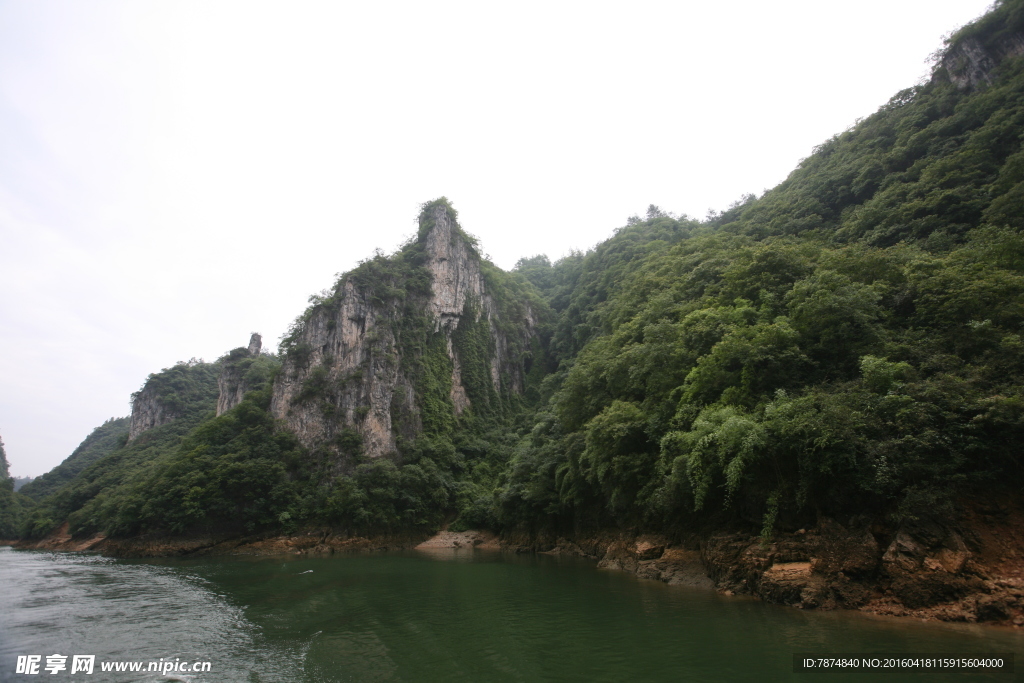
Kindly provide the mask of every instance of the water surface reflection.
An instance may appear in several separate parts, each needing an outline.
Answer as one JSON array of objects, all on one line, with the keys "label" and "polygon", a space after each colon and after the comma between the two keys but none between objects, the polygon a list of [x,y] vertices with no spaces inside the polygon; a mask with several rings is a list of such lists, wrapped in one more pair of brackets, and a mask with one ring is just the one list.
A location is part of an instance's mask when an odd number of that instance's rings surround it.
[{"label": "water surface reflection", "polygon": [[[772,681],[865,680],[863,673],[844,676],[790,673],[792,652],[1023,652],[1024,639],[1016,633],[970,625],[956,626],[871,618],[855,614],[800,611],[637,579],[624,573],[596,570],[591,563],[568,557],[518,556],[476,550],[439,550],[316,558],[263,557],[139,560],[113,560],[97,556],[9,550],[0,548],[0,581],[7,599],[0,615],[0,680],[29,680],[13,674],[16,654],[97,654],[98,661],[173,658],[212,661],[213,672],[194,681]],[[1004,676],[870,675],[871,680],[1009,680]],[[168,680],[153,674],[124,674],[107,680]]]}]

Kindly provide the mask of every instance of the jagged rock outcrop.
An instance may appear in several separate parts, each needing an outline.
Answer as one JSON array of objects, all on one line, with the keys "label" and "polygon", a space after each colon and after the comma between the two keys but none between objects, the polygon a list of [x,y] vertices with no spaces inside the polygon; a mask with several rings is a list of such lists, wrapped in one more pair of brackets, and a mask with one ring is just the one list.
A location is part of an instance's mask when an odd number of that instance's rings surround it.
[{"label": "jagged rock outcrop", "polygon": [[129,424],[128,442],[133,441],[146,431],[159,427],[180,418],[187,417],[191,421],[214,409],[217,398],[217,377],[219,369],[217,365],[206,363],[199,359],[193,358],[186,362],[180,362],[171,367],[150,375],[142,389],[132,395],[132,411]]},{"label": "jagged rock outcrop", "polygon": [[130,419],[128,441],[131,442],[144,432],[167,423],[179,416],[178,411],[164,403],[161,399],[159,390],[150,381],[143,388],[132,396],[132,411]]},{"label": "jagged rock outcrop", "polygon": [[769,602],[807,608],[856,608],[872,613],[956,621],[1001,621],[1024,625],[1024,580],[1020,579],[1020,562],[1011,550],[1009,559],[1001,546],[1019,547],[1022,524],[1018,516],[1002,521],[996,529],[971,519],[973,510],[959,530],[927,520],[906,523],[894,531],[843,526],[824,518],[817,527],[791,534],[779,534],[766,546],[758,538],[740,534],[712,536],[703,546],[703,560],[718,589],[729,594],[753,594]]},{"label": "jagged rock outcrop", "polygon": [[[271,412],[291,429],[308,449],[323,447],[338,453],[350,447],[356,433],[364,455],[379,457],[396,451],[400,439],[411,440],[439,419],[461,414],[473,405],[473,390],[466,385],[468,371],[477,379],[483,374],[495,396],[524,391],[524,348],[528,348],[536,323],[529,306],[519,301],[514,313],[503,313],[484,277],[481,259],[457,224],[453,209],[441,199],[423,209],[419,239],[391,258],[380,256],[341,278],[331,298],[311,309],[291,340],[273,391]],[[472,335],[473,353],[465,351]]]},{"label": "jagged rock outcrop", "polygon": [[[393,404],[398,403],[411,412],[415,410],[414,392],[410,383],[399,376],[396,340],[390,327],[378,324],[380,313],[370,300],[369,292],[358,288],[350,279],[342,285],[340,300],[336,306],[316,312],[303,329],[294,351],[285,358],[281,374],[274,386],[271,411],[275,418],[282,419],[306,447],[315,448],[341,434],[346,425],[354,425],[362,438],[365,453],[380,455],[396,449],[391,416]],[[321,388],[323,405],[316,405],[311,393]]]},{"label": "jagged rock outcrop", "polygon": [[262,346],[262,339],[260,334],[252,333],[248,347],[241,347],[232,351],[222,361],[221,371],[218,377],[218,396],[216,413],[217,417],[237,406],[243,399],[245,394],[253,388],[251,378],[247,378],[247,370],[251,367],[249,363],[239,362],[243,359],[253,359],[259,357]]},{"label": "jagged rock outcrop", "polygon": [[260,334],[253,332],[251,335],[249,344],[247,350],[250,356],[256,356],[260,355],[262,344],[262,338]]},{"label": "jagged rock outcrop", "polygon": [[507,533],[502,536],[502,547],[513,551],[583,556],[597,561],[599,568],[620,570],[667,583],[712,588],[726,595],[750,595],[771,603],[807,609],[853,609],[878,614],[966,622],[995,622],[1024,627],[1024,522],[1024,509],[1015,500],[1002,504],[982,501],[966,505],[965,514],[958,525],[921,519],[905,522],[896,528],[865,518],[852,519],[847,525],[822,517],[815,527],[774,535],[769,543],[749,533],[693,534],[675,538],[629,531],[608,531],[570,538],[547,534]]},{"label": "jagged rock outcrop", "polygon": [[984,42],[977,37],[971,36],[963,39],[950,46],[942,58],[936,71],[936,78],[945,77],[961,90],[972,90],[982,85],[992,84],[992,72],[1003,60],[1024,54],[1024,33],[1013,32],[994,40]]},{"label": "jagged rock outcrop", "polygon": [[867,602],[877,578],[881,551],[876,539],[867,528],[851,529],[824,518],[817,527],[791,534],[777,534],[770,544],[763,544],[760,538],[742,534],[721,535],[709,538],[704,547],[704,556],[709,572],[719,590],[739,594],[754,594],[769,602],[806,607],[858,607]]},{"label": "jagged rock outcrop", "polygon": [[[486,290],[480,266],[480,259],[461,236],[454,219],[444,207],[436,207],[434,211],[435,226],[426,235],[425,245],[428,258],[427,266],[432,276],[432,295],[429,306],[437,330],[444,330],[447,339],[449,356],[453,363],[452,388],[451,399],[458,414],[470,405],[462,379],[462,370],[459,355],[452,349],[452,336],[466,312],[467,304],[479,301],[481,310],[473,312],[477,320],[482,315],[488,322],[490,334],[494,344],[489,362],[490,380],[495,391],[501,391],[501,370],[518,360],[509,358],[507,335],[500,333],[497,327],[499,315],[494,298]],[[522,372],[512,372],[509,376],[511,392],[519,393],[523,391]],[[519,322],[524,325],[527,334],[531,334],[536,323],[531,312],[527,309],[527,315]]]}]

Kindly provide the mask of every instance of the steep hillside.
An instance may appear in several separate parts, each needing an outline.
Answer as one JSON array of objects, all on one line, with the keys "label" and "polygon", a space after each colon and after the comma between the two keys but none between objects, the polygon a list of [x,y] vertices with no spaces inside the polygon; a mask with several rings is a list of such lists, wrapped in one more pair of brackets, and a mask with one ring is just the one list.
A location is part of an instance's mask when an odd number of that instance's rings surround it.
[{"label": "steep hillside", "polygon": [[[961,30],[942,51],[931,82],[903,90],[871,116],[822,144],[782,183],[759,200],[737,205],[714,221],[728,231],[758,237],[818,234],[820,239],[835,243],[859,242],[882,248],[909,241],[931,251],[947,251],[964,240],[970,231],[984,225],[1024,228],[1024,162],[1020,138],[1024,120],[1019,49],[1024,43],[1024,22],[1020,1],[997,3],[997,8],[980,21]],[[977,59],[973,66],[961,66],[961,57],[971,52]]]},{"label": "steep hillside", "polygon": [[85,468],[123,445],[127,440],[130,417],[111,418],[98,427],[60,464],[52,470],[24,485],[19,492],[34,499],[39,500],[53,493],[62,486],[80,474]]},{"label": "steep hillside", "polygon": [[542,259],[523,260],[519,268],[544,291],[559,315],[551,353],[562,369],[552,380],[559,386],[528,440],[520,445],[499,496],[502,520],[510,528],[578,529],[582,525],[636,525],[674,529],[714,517],[759,524],[768,538],[773,528],[812,524],[815,517],[864,511],[901,518],[953,510],[955,497],[1001,482],[1020,482],[1021,466],[1013,446],[1021,434],[1021,329],[1024,311],[1024,222],[1024,60],[1018,58],[1024,2],[1003,2],[981,21],[958,32],[941,55],[932,82],[901,92],[873,115],[819,147],[786,181],[759,199],[750,196],[704,225],[661,215],[657,208],[591,252],[550,266]]},{"label": "steep hillside", "polygon": [[142,389],[132,395],[132,410],[129,427],[128,442],[136,441],[144,432],[175,421],[193,424],[216,404],[218,393],[217,379],[220,372],[219,365],[209,364],[193,359],[186,363],[180,363],[159,373],[150,375]]}]

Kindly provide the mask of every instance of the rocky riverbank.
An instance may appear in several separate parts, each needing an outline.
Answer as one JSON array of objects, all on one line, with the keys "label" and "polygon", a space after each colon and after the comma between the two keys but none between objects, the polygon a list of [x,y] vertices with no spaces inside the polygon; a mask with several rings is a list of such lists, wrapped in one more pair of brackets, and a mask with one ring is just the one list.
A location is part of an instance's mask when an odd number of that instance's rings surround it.
[{"label": "rocky riverbank", "polygon": [[583,539],[551,538],[507,538],[502,546],[515,550],[577,555],[594,559],[601,568],[618,569],[671,584],[713,588],[726,595],[752,595],[767,602],[805,609],[854,609],[874,614],[965,622],[986,622],[1015,627],[1024,626],[1024,515],[1019,507],[1006,502],[973,505],[956,525],[921,520],[906,523],[894,529],[856,519],[843,524],[831,519],[821,519],[816,527],[775,535],[769,544],[748,533],[720,533],[680,540],[652,534],[606,533]]},{"label": "rocky riverbank", "polygon": [[328,530],[309,530],[295,535],[237,538],[215,537],[110,539],[100,535],[83,539],[72,539],[65,525],[40,542],[12,542],[17,548],[99,552],[114,557],[303,554],[325,554],[406,549],[475,549],[574,555],[595,560],[599,568],[626,571],[641,577],[677,585],[716,590],[727,595],[753,595],[767,602],[805,609],[853,609],[876,614],[948,621],[995,623],[1015,627],[1024,626],[1024,511],[1012,502],[973,504],[956,525],[918,520],[893,529],[858,518],[844,523],[824,518],[815,527],[775,535],[769,544],[748,533],[721,533],[675,539],[660,535],[611,531],[575,538],[512,534],[500,538],[488,531],[442,531],[434,535],[353,536]]}]

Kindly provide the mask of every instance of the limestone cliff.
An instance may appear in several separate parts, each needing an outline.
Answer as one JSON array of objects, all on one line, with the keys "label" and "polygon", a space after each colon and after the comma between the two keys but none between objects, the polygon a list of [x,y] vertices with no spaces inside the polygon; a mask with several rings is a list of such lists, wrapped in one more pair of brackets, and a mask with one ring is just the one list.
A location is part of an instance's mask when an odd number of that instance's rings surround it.
[{"label": "limestone cliff", "polygon": [[963,28],[950,38],[945,49],[941,53],[932,80],[948,80],[962,90],[974,90],[981,86],[992,84],[994,71],[1003,62],[1024,53],[1024,14],[1020,10],[1020,2],[1002,2],[995,3],[993,10],[979,20]]},{"label": "limestone cliff", "polygon": [[1024,54],[1024,34],[1013,34],[1007,36],[1002,40],[987,48],[977,39],[972,37],[959,42],[950,49],[941,62],[946,77],[960,89],[972,89],[992,83],[992,73],[996,66],[1006,58]]},{"label": "limestone cliff", "polygon": [[422,433],[450,431],[456,417],[472,407],[481,412],[508,396],[523,393],[524,366],[536,328],[535,313],[522,297],[502,297],[506,275],[482,260],[456,221],[455,213],[445,199],[425,205],[417,238],[392,257],[377,256],[341,278],[331,294],[315,301],[283,344],[283,367],[274,385],[271,410],[308,448],[340,453],[360,442],[361,453],[376,458],[393,452]]},{"label": "limestone cliff", "polygon": [[144,386],[131,396],[132,410],[129,425],[128,442],[133,441],[145,432],[169,423],[177,419],[186,417],[192,420],[213,409],[217,398],[217,377],[220,367],[194,358],[149,376]]},{"label": "limestone cliff", "polygon": [[130,419],[128,442],[134,441],[143,432],[170,422],[178,416],[177,411],[162,401],[158,390],[147,382],[143,388],[132,396],[132,411]]}]

